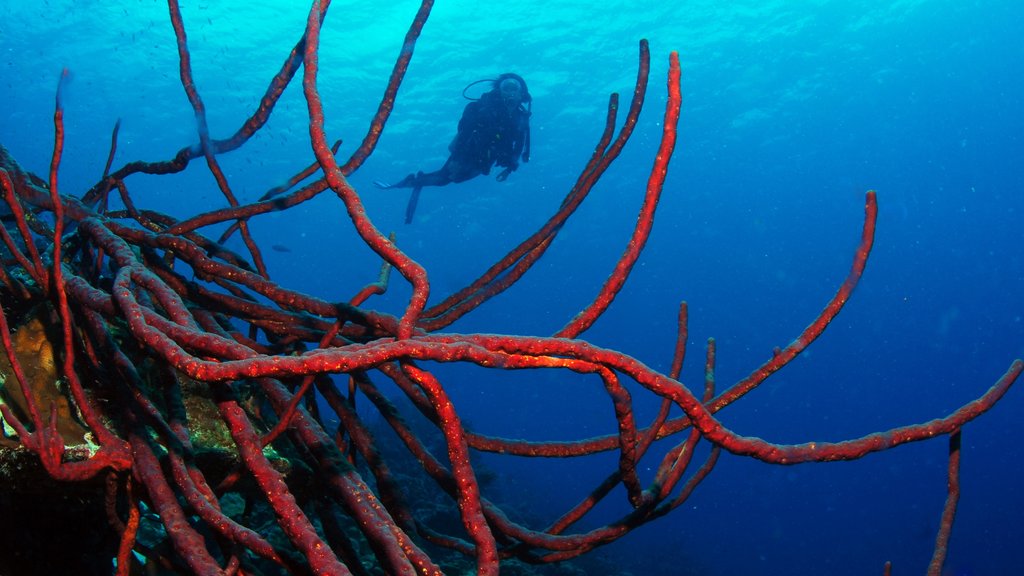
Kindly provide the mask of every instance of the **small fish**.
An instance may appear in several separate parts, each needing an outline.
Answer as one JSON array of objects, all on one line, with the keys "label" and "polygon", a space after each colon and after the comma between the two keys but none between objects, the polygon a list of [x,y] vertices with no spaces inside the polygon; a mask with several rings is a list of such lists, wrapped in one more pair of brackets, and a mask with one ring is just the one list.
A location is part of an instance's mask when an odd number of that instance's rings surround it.
[{"label": "small fish", "polygon": [[293,252],[290,248],[284,245],[278,244],[271,245],[271,249],[277,252],[288,253]]}]

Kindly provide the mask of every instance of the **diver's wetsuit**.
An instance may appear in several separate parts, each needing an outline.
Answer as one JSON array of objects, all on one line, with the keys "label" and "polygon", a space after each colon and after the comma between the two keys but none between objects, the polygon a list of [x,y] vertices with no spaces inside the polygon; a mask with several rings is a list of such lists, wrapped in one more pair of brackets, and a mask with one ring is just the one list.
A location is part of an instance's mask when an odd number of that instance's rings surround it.
[{"label": "diver's wetsuit", "polygon": [[411,174],[399,182],[387,187],[400,187],[421,188],[427,186],[438,186],[466,181],[477,176],[489,174],[492,166],[496,165],[506,168],[509,173],[518,167],[518,161],[524,150],[528,120],[528,114],[521,106],[509,111],[498,94],[487,93],[481,99],[467,104],[458,125],[458,133],[449,146],[450,156],[443,166],[435,172]]}]

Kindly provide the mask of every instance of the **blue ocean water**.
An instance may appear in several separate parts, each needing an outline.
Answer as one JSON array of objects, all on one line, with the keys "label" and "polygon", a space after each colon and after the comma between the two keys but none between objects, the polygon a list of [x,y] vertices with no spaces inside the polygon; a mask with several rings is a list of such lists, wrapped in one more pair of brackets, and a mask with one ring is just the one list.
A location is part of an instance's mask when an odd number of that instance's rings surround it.
[{"label": "blue ocean water", "polygon": [[[533,271],[516,287],[452,326],[455,331],[550,335],[591,300],[626,245],[660,137],[669,51],[680,52],[684,100],[678,141],[652,237],[629,282],[606,316],[584,335],[598,345],[621,350],[664,372],[670,366],[679,300],[690,305],[690,354],[681,380],[699,389],[705,339],[717,338],[719,388],[738,380],[799,334],[843,281],[859,237],[866,189],[878,190],[880,213],[875,250],[853,298],[826,334],[792,365],[719,416],[735,431],[777,442],[833,441],[936,418],[981,395],[1024,350],[1024,157],[1023,4],[1018,2],[872,1],[672,2],[642,10],[633,2],[478,2],[438,2],[423,32],[393,113],[375,154],[351,179],[380,230],[396,230],[400,246],[429,269],[434,302],[473,279],[554,213],[599,139],[610,91],[628,99],[636,74],[638,40],[649,38],[653,62],[647,104],[631,143]],[[889,559],[896,575],[925,572],[945,495],[946,441],[939,438],[845,463],[776,467],[727,454],[683,508],[596,553],[634,574],[878,574]],[[178,58],[165,4],[153,0],[111,1],[0,2],[0,140],[25,167],[45,175],[52,150],[53,96],[62,67],[73,74],[64,100],[67,136],[60,180],[63,193],[80,193],[100,179],[114,120],[123,119],[117,161],[159,160],[196,141],[194,118],[178,77]],[[307,7],[289,1],[236,3],[207,1],[183,5],[195,78],[215,137],[229,136],[249,114],[303,29]],[[1014,388],[996,408],[964,429],[960,507],[947,562],[948,575],[1024,574],[1021,421],[1024,392]],[[440,166],[464,103],[464,85],[506,71],[524,75],[533,96],[533,158],[503,184],[487,178],[423,192],[415,224],[403,225],[406,192],[375,191],[370,183]],[[615,432],[614,413],[598,383],[545,373],[508,375],[439,367],[464,419],[482,432],[534,439],[570,439]],[[417,3],[355,3],[336,0],[324,25],[319,78],[330,138],[343,138],[342,156],[354,149],[367,129]],[[375,277],[380,261],[359,243],[339,202],[325,195],[296,209],[255,220],[252,233],[263,246],[279,245],[290,252],[264,250],[273,280],[328,299],[347,299]],[[306,107],[297,83],[289,88],[265,129],[240,151],[220,159],[240,200],[252,201],[311,161]],[[546,520],[584,495],[615,465],[610,457],[563,463],[484,456],[481,461],[498,473],[499,496]],[[198,162],[176,177],[133,176],[128,183],[137,204],[182,217],[225,205],[205,166]],[[398,314],[410,291],[396,276],[388,293],[368,304]],[[635,390],[638,410],[649,419],[655,404]],[[600,518],[612,518],[627,505],[621,497]]]}]

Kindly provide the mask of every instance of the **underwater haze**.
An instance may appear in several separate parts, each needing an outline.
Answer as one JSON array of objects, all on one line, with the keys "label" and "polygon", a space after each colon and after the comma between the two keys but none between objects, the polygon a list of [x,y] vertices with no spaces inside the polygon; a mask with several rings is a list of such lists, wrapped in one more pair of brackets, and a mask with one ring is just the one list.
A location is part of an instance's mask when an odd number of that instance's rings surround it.
[{"label": "underwater haze", "polygon": [[[689,302],[689,350],[681,381],[700,390],[706,339],[716,338],[718,389],[741,379],[802,331],[842,284],[860,238],[866,190],[877,190],[880,214],[874,250],[852,299],[825,334],[788,367],[717,416],[733,431],[775,442],[837,441],[944,416],[985,392],[1024,350],[1024,3],[1017,1],[673,1],[642,9],[639,2],[439,1],[427,22],[377,150],[351,179],[379,230],[397,232],[397,244],[430,271],[433,303],[465,285],[547,220],[572,186],[601,136],[610,92],[628,102],[635,81],[640,38],[651,41],[651,80],[644,111],[630,143],[538,264],[517,286],[453,325],[452,331],[547,335],[557,330],[593,298],[628,242],[660,139],[669,51],[680,53],[683,100],[679,137],[649,244],[619,298],[584,338],[666,372],[671,364],[679,301]],[[925,573],[946,495],[947,440],[940,437],[841,463],[774,466],[728,453],[682,508],[595,552],[616,575],[870,575],[892,560],[894,575]],[[72,74],[64,98],[66,132],[60,191],[79,195],[101,178],[115,120],[122,121],[115,167],[132,160],[163,160],[198,140],[193,113],[179,79],[175,41],[165,3],[157,1],[0,1],[0,141],[23,166],[45,176],[52,152],[54,95],[62,68]],[[1024,390],[1019,382],[996,407],[963,430],[960,501],[944,575],[1024,575]],[[215,138],[227,137],[247,118],[303,30],[309,5],[292,0],[240,2],[183,1],[194,75]],[[341,138],[343,158],[358,145],[376,109],[418,3],[334,1],[323,26],[319,81],[329,140]],[[403,223],[408,190],[376,190],[371,183],[441,166],[464,104],[463,87],[507,71],[521,74],[532,93],[532,159],[502,183],[491,176],[423,191],[414,223]],[[475,431],[518,438],[566,440],[616,432],[616,420],[606,394],[540,374],[529,383],[452,369],[445,381],[462,416]],[[376,276],[380,260],[358,240],[340,202],[326,194],[297,208],[255,220],[251,227],[277,283],[331,300],[348,299]],[[267,125],[243,150],[219,158],[239,201],[250,203],[312,161],[306,105],[298,82],[292,82]],[[496,473],[493,496],[545,522],[583,497],[614,468],[614,457],[567,462],[484,455],[480,462]],[[173,177],[134,176],[127,182],[138,205],[183,217],[226,205],[202,161]],[[395,275],[388,293],[367,304],[396,315],[404,309],[410,288]],[[657,406],[637,393],[641,423],[650,420]],[[620,515],[626,502],[618,495],[602,518]]]}]

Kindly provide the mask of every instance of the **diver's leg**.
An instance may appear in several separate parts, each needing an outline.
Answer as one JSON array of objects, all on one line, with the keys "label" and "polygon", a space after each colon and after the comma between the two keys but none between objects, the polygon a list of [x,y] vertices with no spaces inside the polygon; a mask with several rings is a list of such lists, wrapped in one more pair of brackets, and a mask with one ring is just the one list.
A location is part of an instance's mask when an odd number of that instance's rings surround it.
[{"label": "diver's leg", "polygon": [[414,187],[411,193],[407,206],[405,218],[405,224],[411,224],[417,207],[421,189],[421,187]]},{"label": "diver's leg", "polygon": [[399,182],[393,185],[384,185],[379,182],[374,183],[380,188],[389,188],[406,187],[413,188],[407,205],[405,223],[410,224],[413,219],[419,200],[421,189],[425,186],[442,186],[458,180],[453,175],[458,173],[459,164],[449,159],[439,170],[429,173],[418,172],[415,176],[411,174]]},{"label": "diver's leg", "polygon": [[453,182],[452,171],[456,164],[449,158],[441,168],[435,172],[427,173],[419,172],[415,177],[412,191],[407,206],[405,223],[408,224],[412,223],[422,187],[427,186],[443,186]]},{"label": "diver's leg", "polygon": [[461,183],[489,172],[489,166],[476,161],[464,161],[450,160],[445,166],[449,180],[456,183]]},{"label": "diver's leg", "polygon": [[381,181],[374,181],[375,186],[382,189],[399,188],[421,188],[427,186],[443,186],[453,181],[448,175],[449,174],[446,166],[434,172],[427,173],[421,172],[414,174],[410,174],[395,184],[388,184]]},{"label": "diver's leg", "polygon": [[443,186],[453,181],[449,178],[447,167],[443,166],[442,168],[434,172],[427,173],[419,172],[416,176],[412,187],[416,188],[420,188],[428,186]]}]

